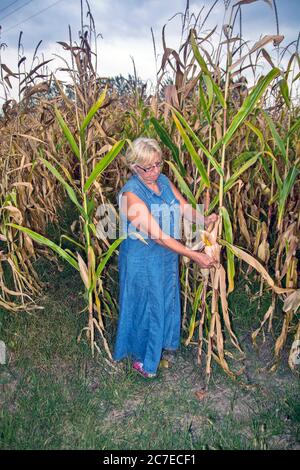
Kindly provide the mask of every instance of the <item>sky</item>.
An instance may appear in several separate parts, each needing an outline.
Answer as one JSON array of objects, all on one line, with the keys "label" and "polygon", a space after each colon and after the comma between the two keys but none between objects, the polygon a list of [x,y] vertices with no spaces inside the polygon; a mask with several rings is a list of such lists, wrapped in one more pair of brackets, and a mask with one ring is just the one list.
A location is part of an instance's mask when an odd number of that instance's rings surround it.
[{"label": "sky", "polygon": [[[133,74],[132,56],[135,63],[138,75],[144,80],[155,81],[156,69],[151,32],[151,26],[155,37],[159,65],[162,49],[161,30],[166,23],[166,34],[167,46],[177,49],[180,42],[181,30],[181,15],[173,16],[177,13],[184,12],[187,0],[88,0],[95,22],[98,36],[97,46],[99,55],[98,64],[98,74],[103,77]],[[1,50],[1,61],[15,72],[17,63],[17,48],[19,33],[23,30],[22,43],[28,63],[30,63],[36,45],[42,40],[39,50],[45,59],[54,59],[50,66],[54,70],[64,64],[54,54],[68,57],[56,41],[68,41],[68,25],[71,26],[73,38],[77,40],[80,27],[80,0],[4,0],[0,0]],[[276,34],[276,24],[272,0],[259,0],[252,3],[242,5],[243,37],[248,40],[250,47],[263,35]],[[299,32],[300,0],[276,0],[279,18],[280,33],[286,37],[280,46],[286,46],[292,41],[296,40]],[[208,30],[223,23],[224,7],[224,0],[219,0],[213,10],[204,28]],[[214,2],[213,0],[190,0],[190,11],[197,14],[201,11],[201,22]],[[272,44],[266,47],[271,53]],[[0,88],[0,101],[3,94]],[[231,5],[238,1],[232,0]]]}]

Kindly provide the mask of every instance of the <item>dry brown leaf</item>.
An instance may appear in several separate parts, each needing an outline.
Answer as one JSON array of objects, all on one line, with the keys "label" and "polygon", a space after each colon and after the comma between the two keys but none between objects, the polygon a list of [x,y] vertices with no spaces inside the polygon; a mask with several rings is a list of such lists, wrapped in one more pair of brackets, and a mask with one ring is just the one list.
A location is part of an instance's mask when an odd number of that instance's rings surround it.
[{"label": "dry brown leaf", "polygon": [[89,288],[89,279],[87,266],[83,259],[82,258],[78,252],[77,255],[80,272],[81,277],[87,289]]},{"label": "dry brown leaf", "polygon": [[287,312],[291,310],[295,312],[299,308],[300,304],[300,289],[297,289],[296,291],[287,296],[284,302],[283,309],[284,312]]},{"label": "dry brown leaf", "polygon": [[199,390],[195,392],[195,395],[197,399],[201,401],[202,400],[207,397],[207,392],[204,390]]},{"label": "dry brown leaf", "polygon": [[279,45],[285,37],[281,35],[265,35],[261,40],[257,41],[247,54],[246,54],[240,59],[231,65],[229,69],[231,71],[238,65],[242,62],[243,62],[245,58],[264,46],[270,42],[273,41],[274,45],[275,46]]},{"label": "dry brown leaf", "polygon": [[16,220],[17,224],[21,225],[23,221],[23,217],[21,211],[16,207],[9,205],[5,206],[2,208],[9,211],[11,216]]},{"label": "dry brown leaf", "polygon": [[238,218],[239,226],[240,231],[244,237],[249,247],[251,245],[251,241],[249,232],[247,226],[243,211],[241,201],[240,203],[240,199],[238,199],[238,210],[237,214]]},{"label": "dry brown leaf", "polygon": [[[233,5],[236,6],[240,6],[240,5],[253,3],[257,1],[260,1],[258,0],[241,0],[239,1]],[[272,0],[263,0],[267,3],[272,7]]]},{"label": "dry brown leaf", "polygon": [[297,363],[299,366],[299,364],[298,360],[296,363],[296,358],[299,358],[300,356],[300,320],[299,320],[297,328],[297,331],[294,338],[294,341],[291,348],[288,360],[288,363],[291,369],[294,370]]},{"label": "dry brown leaf", "polygon": [[294,289],[288,288],[283,288],[276,286],[274,281],[263,266],[255,258],[236,246],[232,245],[224,240],[220,240],[220,243],[230,247],[230,248],[235,255],[257,270],[268,284],[277,294],[281,294],[295,291]]},{"label": "dry brown leaf", "polygon": [[271,318],[274,312],[275,306],[275,297],[273,297],[272,302],[272,303],[265,314],[263,319],[258,329],[255,330],[251,335],[254,346],[256,343],[256,338],[267,320]]}]

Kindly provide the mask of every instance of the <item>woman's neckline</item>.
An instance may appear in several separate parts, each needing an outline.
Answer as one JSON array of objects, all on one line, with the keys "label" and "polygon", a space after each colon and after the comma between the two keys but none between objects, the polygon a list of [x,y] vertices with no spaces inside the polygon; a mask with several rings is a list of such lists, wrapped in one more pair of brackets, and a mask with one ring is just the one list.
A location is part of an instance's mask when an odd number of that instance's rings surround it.
[{"label": "woman's neckline", "polygon": [[159,192],[157,192],[148,186],[138,174],[133,175],[138,178],[139,181],[149,190],[153,193],[158,196],[161,196],[162,192],[162,189],[160,184],[159,183],[160,174],[158,177],[156,181],[157,186],[159,190]]}]

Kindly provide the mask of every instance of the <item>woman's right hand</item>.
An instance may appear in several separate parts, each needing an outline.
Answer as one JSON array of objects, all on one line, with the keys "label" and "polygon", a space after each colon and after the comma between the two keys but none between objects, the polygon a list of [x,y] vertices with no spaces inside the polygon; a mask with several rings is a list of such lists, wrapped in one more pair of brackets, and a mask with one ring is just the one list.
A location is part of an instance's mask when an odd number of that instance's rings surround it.
[{"label": "woman's right hand", "polygon": [[214,267],[216,267],[217,261],[213,258],[209,256],[202,252],[201,253],[196,251],[194,253],[193,251],[193,256],[190,258],[194,261],[202,268],[204,269],[208,269]]}]

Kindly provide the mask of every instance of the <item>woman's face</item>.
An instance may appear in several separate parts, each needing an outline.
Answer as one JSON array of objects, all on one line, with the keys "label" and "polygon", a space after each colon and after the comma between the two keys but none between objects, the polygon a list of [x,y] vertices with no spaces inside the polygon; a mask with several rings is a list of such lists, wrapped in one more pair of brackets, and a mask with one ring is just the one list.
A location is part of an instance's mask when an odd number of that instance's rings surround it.
[{"label": "woman's face", "polygon": [[135,169],[138,174],[146,183],[150,184],[155,183],[161,171],[162,164],[162,160],[158,153],[155,156],[149,164],[149,165],[143,167],[137,164],[135,164]]}]

